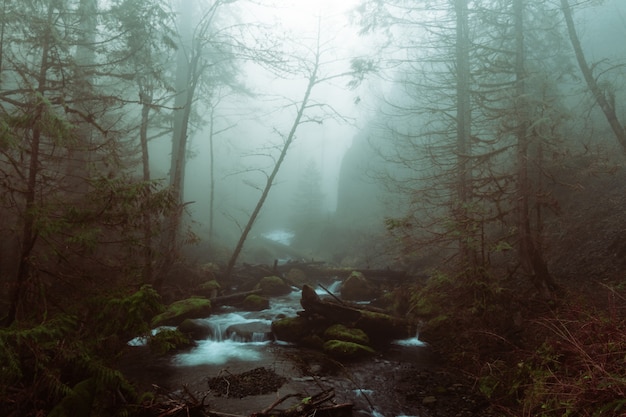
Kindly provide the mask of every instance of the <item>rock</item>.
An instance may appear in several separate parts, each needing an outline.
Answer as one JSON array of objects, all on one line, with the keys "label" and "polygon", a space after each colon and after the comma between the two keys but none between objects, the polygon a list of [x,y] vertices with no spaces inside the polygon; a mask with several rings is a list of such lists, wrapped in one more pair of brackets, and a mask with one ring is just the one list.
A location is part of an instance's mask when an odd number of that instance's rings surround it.
[{"label": "rock", "polygon": [[293,290],[282,278],[275,276],[269,276],[261,279],[258,284],[257,288],[261,289],[263,295],[270,296],[277,296],[289,294]]},{"label": "rock", "polygon": [[268,298],[260,296],[255,294],[251,294],[246,297],[243,301],[241,306],[244,310],[253,311],[259,311],[267,309],[270,307],[270,301]]},{"label": "rock", "polygon": [[192,319],[185,319],[177,328],[177,330],[194,340],[200,340],[205,339],[212,335],[212,330],[207,324],[207,323]]},{"label": "rock", "polygon": [[329,340],[324,343],[323,348],[324,352],[333,357],[339,359],[350,360],[354,360],[373,355],[375,352],[372,348],[357,343],[338,340]]},{"label": "rock", "polygon": [[225,330],[226,337],[244,342],[263,341],[273,339],[272,327],[264,322],[259,321],[257,322],[251,322],[231,325]]},{"label": "rock", "polygon": [[205,295],[212,299],[217,297],[218,293],[222,286],[214,279],[201,283],[197,290],[203,295]]},{"label": "rock", "polygon": [[369,345],[369,338],[366,333],[361,330],[362,329],[349,328],[341,324],[336,324],[327,328],[324,333],[325,340],[339,340],[343,341],[356,343],[362,345]]},{"label": "rock", "polygon": [[365,277],[361,272],[353,271],[347,279],[342,284],[340,288],[340,292],[343,299],[356,301],[369,300],[376,297],[376,289]]},{"label": "rock", "polygon": [[302,269],[296,268],[291,268],[286,275],[286,281],[290,284],[301,289],[304,284],[308,283],[307,275]]},{"label": "rock", "polygon": [[272,331],[276,339],[293,343],[297,343],[304,337],[311,334],[311,330],[309,322],[305,318],[297,316],[299,317],[289,317],[273,321],[271,327]]},{"label": "rock", "polygon": [[156,327],[166,325],[173,325],[175,326],[181,323],[186,319],[197,318],[203,318],[208,317],[211,313],[211,302],[209,299],[198,297],[192,297],[187,299],[181,300],[174,302],[167,307],[164,312],[154,317],[151,323],[152,327]]}]

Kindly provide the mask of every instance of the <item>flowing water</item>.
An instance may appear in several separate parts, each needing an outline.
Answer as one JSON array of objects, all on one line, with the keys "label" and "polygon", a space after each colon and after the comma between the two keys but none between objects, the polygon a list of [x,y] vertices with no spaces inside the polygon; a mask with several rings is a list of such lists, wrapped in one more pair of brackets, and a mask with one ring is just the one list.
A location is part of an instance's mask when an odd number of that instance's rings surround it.
[{"label": "flowing water", "polygon": [[[396,341],[388,351],[367,361],[341,366],[340,370],[326,371],[326,364],[319,353],[274,340],[271,333],[271,321],[284,317],[294,317],[301,308],[300,303],[301,291],[294,288],[293,293],[272,299],[269,309],[256,312],[239,311],[228,307],[221,308],[209,317],[195,320],[210,329],[210,336],[197,342],[197,346],[187,351],[172,356],[167,363],[152,364],[149,376],[170,389],[180,388],[184,384],[199,393],[207,390],[207,379],[215,376],[245,372],[260,367],[270,368],[290,381],[280,389],[280,395],[306,392],[310,395],[318,391],[320,384],[333,387],[338,401],[355,403],[355,413],[365,416],[388,417],[418,415],[401,404],[403,400],[396,398],[393,385],[399,374],[407,365],[430,366],[427,348],[417,337]],[[276,400],[278,393],[238,399],[210,396],[210,405],[218,411],[240,415],[248,415],[261,410]],[[330,292],[336,293],[341,282],[336,282],[327,287]],[[302,373],[303,362],[308,371],[318,375],[313,378]],[[321,298],[330,296],[321,287],[317,291]],[[141,341],[134,341],[134,345],[139,345]]]}]

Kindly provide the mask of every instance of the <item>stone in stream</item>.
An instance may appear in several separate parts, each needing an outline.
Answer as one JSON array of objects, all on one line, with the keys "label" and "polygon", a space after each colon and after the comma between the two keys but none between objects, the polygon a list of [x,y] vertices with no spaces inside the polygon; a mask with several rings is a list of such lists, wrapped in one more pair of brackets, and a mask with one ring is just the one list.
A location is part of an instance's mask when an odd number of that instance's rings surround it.
[{"label": "stone in stream", "polygon": [[256,322],[252,322],[235,324],[228,326],[225,332],[225,337],[248,342],[273,340],[273,334],[270,325],[264,322],[258,321]]}]

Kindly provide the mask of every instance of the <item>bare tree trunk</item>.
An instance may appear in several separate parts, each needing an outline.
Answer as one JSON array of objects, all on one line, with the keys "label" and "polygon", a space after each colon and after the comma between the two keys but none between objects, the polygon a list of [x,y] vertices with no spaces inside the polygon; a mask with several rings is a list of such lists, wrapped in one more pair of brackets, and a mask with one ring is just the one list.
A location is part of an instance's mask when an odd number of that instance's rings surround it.
[{"label": "bare tree trunk", "polygon": [[534,284],[541,292],[543,296],[549,298],[555,285],[533,235],[530,218],[530,206],[531,184],[528,171],[529,159],[530,129],[529,110],[527,101],[525,61],[524,16],[524,0],[514,0],[515,37],[516,45],[515,73],[516,81],[516,100],[515,113],[518,118],[517,135],[517,196],[518,230],[520,261],[526,271],[531,274]]},{"label": "bare tree trunk", "polygon": [[[149,159],[148,136],[147,137],[150,110],[153,98],[152,93],[152,86],[141,82],[140,87],[140,98],[142,106],[140,132],[140,139],[142,162],[143,181],[147,183],[151,180],[151,175],[150,170]],[[142,271],[142,279],[143,283],[152,283],[153,277],[153,270],[152,265],[153,259],[152,236],[152,220],[150,211],[146,210],[143,214],[143,227],[144,263]]]},{"label": "bare tree trunk", "polygon": [[587,62],[578,37],[574,23],[570,6],[568,0],[561,0],[561,7],[567,25],[569,37],[577,59],[578,64],[583,75],[587,85],[604,114],[618,142],[626,154],[626,129],[620,122],[616,114],[614,99],[612,100],[605,95],[593,75],[592,71]]},{"label": "bare tree trunk", "polygon": [[457,135],[456,146],[457,169],[456,200],[454,214],[462,232],[459,242],[459,246],[462,264],[472,271],[476,270],[476,251],[468,242],[472,228],[468,224],[471,220],[468,210],[468,204],[471,199],[472,192],[470,158],[471,150],[470,146],[471,128],[470,79],[469,41],[468,28],[468,9],[467,0],[456,0],[454,5],[456,17],[456,67],[457,71],[456,100],[457,109],[456,122],[456,131]]},{"label": "bare tree trunk", "polygon": [[[45,104],[43,97],[45,96],[49,63],[51,32],[42,38],[41,61],[38,78],[37,94],[39,102],[35,110],[30,148],[30,156],[27,183],[25,192],[24,221],[22,228],[19,264],[13,293],[8,313],[4,324],[9,327],[17,318],[18,310],[24,295],[27,283],[31,273],[31,254],[38,236],[35,223],[36,219],[36,195],[39,173],[41,137],[42,135],[40,119],[44,110]],[[47,25],[51,26],[54,8],[52,1],[48,7]]]},{"label": "bare tree trunk", "polygon": [[280,154],[271,173],[268,177],[265,186],[259,199],[240,237],[227,266],[224,277],[227,281],[229,279],[247,238],[265,202],[274,183],[274,180],[279,171],[289,149],[295,137],[296,130],[300,126],[304,113],[307,108],[311,93],[314,87],[318,82],[317,74],[319,69],[320,61],[320,40],[318,31],[318,42],[315,57],[315,61],[308,79],[308,84],[299,108],[289,133],[284,143]]}]

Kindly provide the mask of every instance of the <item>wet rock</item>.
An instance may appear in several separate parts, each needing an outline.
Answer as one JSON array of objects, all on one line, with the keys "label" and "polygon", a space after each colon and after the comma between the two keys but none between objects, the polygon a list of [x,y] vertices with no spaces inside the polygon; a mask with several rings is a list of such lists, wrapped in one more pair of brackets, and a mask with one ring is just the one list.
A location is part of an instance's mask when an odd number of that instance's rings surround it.
[{"label": "wet rock", "polygon": [[270,301],[268,298],[260,296],[255,294],[251,294],[246,297],[243,301],[241,306],[244,310],[253,311],[259,311],[267,309],[270,307]]},{"label": "wet rock", "polygon": [[333,357],[338,359],[349,360],[354,360],[359,359],[373,355],[375,352],[372,348],[357,343],[338,340],[329,340],[324,343],[323,348],[324,352]]},{"label": "wet rock", "polygon": [[273,336],[270,325],[260,321],[256,322],[234,324],[228,327],[225,332],[227,337],[246,342],[257,341],[261,341],[273,339]]},{"label": "wet rock", "polygon": [[366,333],[359,329],[349,328],[341,324],[335,324],[326,329],[324,333],[325,340],[330,340],[334,339],[343,341],[357,343],[361,345],[369,345],[369,338]]},{"label": "wet rock", "polygon": [[207,323],[198,321],[193,319],[185,319],[176,329],[190,338],[194,340],[200,340],[208,338],[212,333],[211,329]]},{"label": "wet rock", "polygon": [[257,286],[261,291],[263,295],[270,296],[277,296],[289,294],[292,290],[290,286],[281,278],[276,276],[269,276],[261,279]]},{"label": "wet rock", "polygon": [[365,277],[361,272],[353,271],[347,279],[342,284],[340,289],[341,297],[346,300],[360,301],[373,299],[376,295],[376,289]]},{"label": "wet rock", "polygon": [[186,299],[177,301],[167,306],[164,312],[154,317],[151,323],[152,327],[171,325],[175,326],[181,323],[186,319],[197,318],[203,318],[208,317],[211,313],[212,304],[209,299],[198,297],[193,297]]}]

